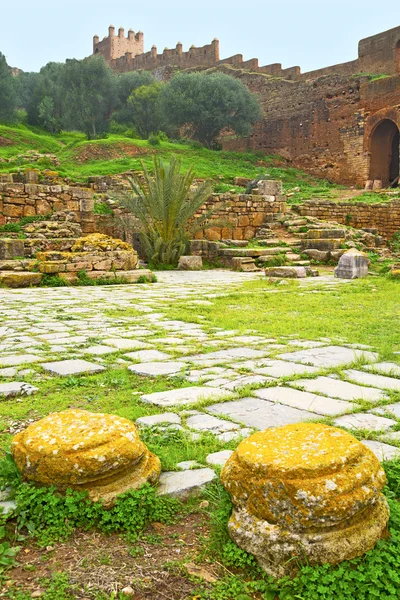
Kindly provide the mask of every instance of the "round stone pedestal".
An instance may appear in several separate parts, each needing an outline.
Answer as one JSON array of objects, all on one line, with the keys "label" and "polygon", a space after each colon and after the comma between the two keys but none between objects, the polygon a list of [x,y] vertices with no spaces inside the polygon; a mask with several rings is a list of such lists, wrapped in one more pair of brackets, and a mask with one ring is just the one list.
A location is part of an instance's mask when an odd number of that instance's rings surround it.
[{"label": "round stone pedestal", "polygon": [[275,577],[292,574],[300,564],[333,564],[359,556],[373,548],[379,538],[385,535],[389,514],[387,502],[381,491],[386,481],[384,472],[374,454],[351,435],[339,429],[319,424],[303,423],[257,433],[243,441],[225,465],[221,477],[224,486],[232,497],[234,508],[228,527],[230,536],[240,547],[254,555],[266,572]]},{"label": "round stone pedestal", "polygon": [[11,448],[14,459],[25,480],[48,486],[53,485],[61,491],[71,488],[77,490],[87,490],[92,501],[101,500],[106,508],[112,506],[117,496],[131,489],[137,489],[146,482],[157,483],[161,470],[159,458],[152,454],[141,440],[134,424],[129,420],[109,414],[96,414],[81,410],[68,410],[58,413],[54,413],[35,423],[14,437]]}]

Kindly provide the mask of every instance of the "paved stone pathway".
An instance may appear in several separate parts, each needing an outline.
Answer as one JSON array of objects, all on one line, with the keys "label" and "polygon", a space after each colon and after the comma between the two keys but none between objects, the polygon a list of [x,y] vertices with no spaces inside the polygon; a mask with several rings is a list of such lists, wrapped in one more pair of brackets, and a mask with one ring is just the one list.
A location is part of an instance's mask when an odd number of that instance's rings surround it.
[{"label": "paved stone pathway", "polygon": [[[374,348],[335,343],[328,339],[310,340],[298,339],[293,335],[273,340],[250,330],[244,334],[207,326],[205,318],[198,315],[199,324],[169,319],[165,311],[174,301],[184,301],[191,307],[195,316],[200,307],[209,305],[216,296],[227,293],[259,275],[224,271],[166,272],[158,274],[159,283],[151,285],[15,290],[0,289],[0,402],[14,402],[13,397],[36,393],[48,377],[100,373],[110,368],[127,368],[134,373],[147,377],[179,375],[187,386],[143,395],[139,399],[159,409],[161,414],[138,419],[139,427],[179,428],[196,440],[206,431],[226,442],[250,435],[254,430],[304,421],[325,419],[350,431],[361,430],[367,444],[381,460],[400,455],[400,364],[381,362]],[[329,278],[301,281],[306,293],[313,293],[313,286],[327,288],[348,283]],[[185,474],[175,473],[172,481],[163,480],[163,489],[179,490]],[[222,465],[229,455],[228,450],[208,458],[209,465]],[[202,475],[207,482],[213,475],[210,469],[202,469]],[[195,462],[187,468],[202,467]],[[269,293],[279,293],[275,287]]]}]

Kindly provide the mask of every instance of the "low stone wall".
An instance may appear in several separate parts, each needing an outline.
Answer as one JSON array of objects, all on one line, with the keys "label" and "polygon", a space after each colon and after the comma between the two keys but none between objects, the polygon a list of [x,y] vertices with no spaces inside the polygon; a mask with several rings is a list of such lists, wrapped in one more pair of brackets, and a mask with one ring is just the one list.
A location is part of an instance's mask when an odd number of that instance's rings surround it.
[{"label": "low stone wall", "polygon": [[57,252],[53,251],[45,252],[38,252],[36,258],[39,264],[39,268],[40,272],[50,274],[58,274],[63,272],[96,271],[129,271],[138,268],[138,259],[136,251],[114,250],[116,251],[94,252]]},{"label": "low stone wall", "polygon": [[370,204],[363,202],[342,202],[336,203],[331,201],[319,200],[313,200],[292,208],[302,216],[308,216],[317,217],[318,219],[334,221],[357,228],[373,228],[377,229],[380,235],[387,239],[391,239],[396,232],[400,231],[400,201],[396,201],[385,203]]},{"label": "low stone wall", "polygon": [[65,210],[76,213],[76,220],[81,226],[84,233],[91,233],[95,231],[95,222],[93,192],[89,189],[70,186],[56,185],[52,186],[36,184],[18,183],[0,183],[0,225],[20,221],[21,217],[42,215],[43,216]]},{"label": "low stone wall", "polygon": [[244,240],[256,237],[258,229],[273,221],[278,215],[286,213],[286,196],[280,195],[276,196],[238,195],[225,194],[221,195],[213,194],[197,214],[197,217],[206,215],[210,211],[214,211],[210,218],[211,225],[214,221],[216,226],[199,231],[196,236],[197,239],[206,239],[212,241],[231,239],[238,240]]}]

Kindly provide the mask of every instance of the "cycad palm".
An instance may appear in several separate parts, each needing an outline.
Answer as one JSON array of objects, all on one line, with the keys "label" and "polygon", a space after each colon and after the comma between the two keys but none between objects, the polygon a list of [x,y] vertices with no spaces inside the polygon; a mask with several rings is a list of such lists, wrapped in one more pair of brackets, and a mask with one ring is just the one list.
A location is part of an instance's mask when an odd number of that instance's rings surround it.
[{"label": "cycad palm", "polygon": [[185,251],[189,239],[199,230],[206,227],[211,211],[196,218],[196,213],[209,197],[211,193],[211,187],[208,182],[200,184],[193,192],[191,188],[194,178],[193,167],[181,174],[181,160],[173,156],[168,163],[163,163],[158,156],[154,158],[152,174],[142,162],[144,181],[137,178],[129,180],[132,190],[132,195],[121,198],[121,202],[139,219],[141,226],[141,239],[143,251],[148,261],[156,265],[163,264],[174,265]]}]

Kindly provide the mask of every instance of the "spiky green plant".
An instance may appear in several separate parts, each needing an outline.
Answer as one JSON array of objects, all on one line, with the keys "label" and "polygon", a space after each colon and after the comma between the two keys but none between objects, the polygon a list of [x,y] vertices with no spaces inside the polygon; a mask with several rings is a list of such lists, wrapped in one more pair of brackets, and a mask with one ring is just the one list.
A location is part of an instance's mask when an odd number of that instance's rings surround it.
[{"label": "spiky green plant", "polygon": [[153,265],[175,265],[186,249],[188,241],[200,230],[210,226],[208,221],[213,211],[207,211],[200,216],[195,216],[198,211],[205,203],[211,194],[211,186],[209,182],[202,183],[194,188],[193,183],[194,177],[193,166],[187,172],[181,172],[181,160],[173,155],[168,163],[164,162],[159,157],[154,157],[152,173],[142,162],[143,177],[130,178],[131,193],[119,198],[120,202],[127,207],[140,222],[140,233],[142,248],[146,259]]}]

